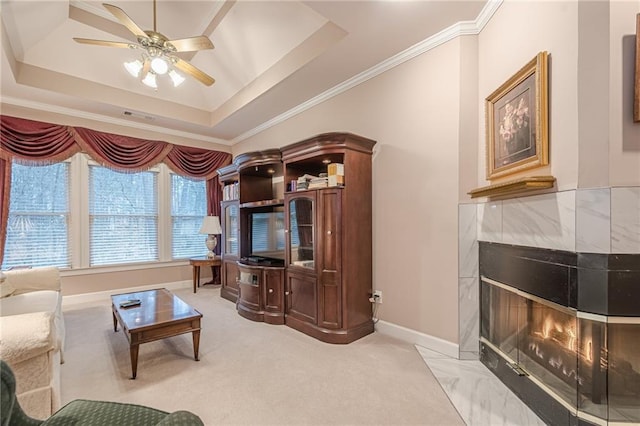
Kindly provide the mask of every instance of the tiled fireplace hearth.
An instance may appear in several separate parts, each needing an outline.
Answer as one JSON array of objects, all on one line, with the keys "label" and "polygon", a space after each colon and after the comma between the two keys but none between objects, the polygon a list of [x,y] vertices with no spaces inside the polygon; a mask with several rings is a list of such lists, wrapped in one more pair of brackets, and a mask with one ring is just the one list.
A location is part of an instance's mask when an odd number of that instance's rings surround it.
[{"label": "tiled fireplace hearth", "polygon": [[480,360],[547,423],[554,425],[640,425],[640,254],[590,254],[480,242]]}]

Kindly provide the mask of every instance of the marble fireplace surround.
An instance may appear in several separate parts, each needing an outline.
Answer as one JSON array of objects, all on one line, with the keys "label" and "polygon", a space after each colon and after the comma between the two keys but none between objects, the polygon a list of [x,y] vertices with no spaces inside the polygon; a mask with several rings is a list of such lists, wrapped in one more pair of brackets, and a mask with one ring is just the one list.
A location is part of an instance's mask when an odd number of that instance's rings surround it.
[{"label": "marble fireplace surround", "polygon": [[459,324],[458,359],[478,359],[479,315],[479,256],[478,242],[481,241],[593,254],[609,254],[613,253],[640,254],[640,187],[636,186],[578,189],[502,200],[460,204],[458,211],[458,289]]},{"label": "marble fireplace surround", "polygon": [[[488,284],[496,282],[578,312],[608,318],[631,317],[631,321],[640,330],[640,283],[640,254],[605,254],[573,252],[486,242],[479,242],[479,265],[480,279]],[[485,339],[480,341],[480,358],[483,364],[499,378],[548,424],[606,425],[608,421],[584,413],[562,403],[525,376],[518,376],[509,366],[510,361]],[[486,334],[485,322],[489,322],[490,313],[482,312],[481,334]],[[634,335],[640,335],[640,331],[636,331]],[[481,298],[487,297],[481,293]]]}]

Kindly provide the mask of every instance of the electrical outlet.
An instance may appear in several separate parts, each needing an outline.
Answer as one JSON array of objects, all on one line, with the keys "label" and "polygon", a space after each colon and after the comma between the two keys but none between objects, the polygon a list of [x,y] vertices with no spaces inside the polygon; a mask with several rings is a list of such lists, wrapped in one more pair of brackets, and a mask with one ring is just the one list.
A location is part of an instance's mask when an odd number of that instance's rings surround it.
[{"label": "electrical outlet", "polygon": [[373,294],[373,297],[376,303],[382,303],[382,291],[378,290],[375,290]]}]

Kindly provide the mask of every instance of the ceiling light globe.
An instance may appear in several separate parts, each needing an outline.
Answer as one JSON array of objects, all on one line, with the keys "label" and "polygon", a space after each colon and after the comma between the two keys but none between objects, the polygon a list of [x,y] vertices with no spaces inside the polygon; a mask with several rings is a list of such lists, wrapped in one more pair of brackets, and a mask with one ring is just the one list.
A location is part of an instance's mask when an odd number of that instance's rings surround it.
[{"label": "ceiling light globe", "polygon": [[125,62],[124,65],[125,68],[132,76],[137,77],[139,76],[141,69],[142,71],[143,66],[142,62],[139,60],[134,60],[136,61]]},{"label": "ceiling light globe", "polygon": [[156,75],[152,72],[148,72],[144,78],[143,77],[142,83],[152,88],[157,88]]},{"label": "ceiling light globe", "polygon": [[169,71],[169,76],[171,79],[175,87],[179,86],[181,84],[185,81],[185,78],[179,74],[174,70],[170,70],[172,71]]},{"label": "ceiling light globe", "polygon": [[157,74],[161,75],[165,74],[168,70],[168,68],[169,68],[167,63],[163,58],[159,57],[154,57],[156,58],[153,58],[150,65],[151,65],[151,69]]}]

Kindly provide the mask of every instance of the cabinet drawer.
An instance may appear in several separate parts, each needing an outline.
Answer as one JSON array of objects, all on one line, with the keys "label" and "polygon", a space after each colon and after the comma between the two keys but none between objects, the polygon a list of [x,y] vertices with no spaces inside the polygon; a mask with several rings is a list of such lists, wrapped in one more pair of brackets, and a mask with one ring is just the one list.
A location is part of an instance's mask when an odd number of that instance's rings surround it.
[{"label": "cabinet drawer", "polygon": [[256,285],[245,284],[244,282],[239,282],[240,297],[239,302],[241,304],[245,307],[255,311],[261,311],[260,294],[259,287]]},{"label": "cabinet drawer", "polygon": [[264,269],[265,285],[265,292],[264,296],[265,304],[265,311],[281,313],[284,313],[283,282],[283,269]]}]

